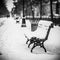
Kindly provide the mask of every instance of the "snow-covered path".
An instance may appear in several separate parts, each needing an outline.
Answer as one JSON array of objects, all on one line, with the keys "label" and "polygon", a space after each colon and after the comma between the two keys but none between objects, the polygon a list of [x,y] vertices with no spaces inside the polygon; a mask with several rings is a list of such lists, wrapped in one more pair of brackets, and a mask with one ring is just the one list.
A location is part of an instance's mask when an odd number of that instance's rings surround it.
[{"label": "snow-covered path", "polygon": [[[0,47],[2,47],[0,49],[5,57],[6,58],[8,59],[6,60],[41,60],[39,59],[44,60],[53,60],[57,59],[58,56],[57,55],[43,54],[34,54],[30,52],[30,48],[29,50],[26,44],[26,39],[24,35],[25,34],[30,38],[32,36],[37,36],[37,37],[41,35],[38,35],[42,33],[39,33],[36,32],[39,31],[39,28],[37,29],[38,30],[34,32],[31,32],[30,24],[28,22],[26,23],[30,25],[26,25],[28,26],[25,28],[21,28],[21,24],[16,24],[15,20],[12,18],[8,18],[5,22],[3,26],[1,27],[0,28],[0,34],[1,32],[0,37],[0,42],[1,40],[0,45],[1,43]],[[51,32],[54,32],[49,34],[51,35],[48,36],[50,36],[48,41],[45,42],[45,47],[46,45],[47,50],[51,50],[49,51],[53,50],[53,47],[58,46],[59,46],[59,41],[57,41],[55,42],[56,39],[60,40],[59,35],[60,37],[60,28],[58,27],[54,27],[56,28],[51,30]],[[42,31],[40,29],[40,31],[40,32]],[[52,44],[52,49],[51,47]],[[56,29],[58,28],[58,30]],[[52,34],[52,38],[51,36]],[[40,53],[40,50],[39,51]]]}]

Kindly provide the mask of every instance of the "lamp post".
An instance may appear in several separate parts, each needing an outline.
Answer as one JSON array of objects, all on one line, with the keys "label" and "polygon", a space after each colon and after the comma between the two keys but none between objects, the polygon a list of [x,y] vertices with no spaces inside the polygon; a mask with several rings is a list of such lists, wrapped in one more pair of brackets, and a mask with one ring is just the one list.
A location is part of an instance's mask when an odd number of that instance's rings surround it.
[{"label": "lamp post", "polygon": [[31,5],[32,17],[34,21],[34,11],[33,2],[34,4],[33,0],[31,0]]},{"label": "lamp post", "polygon": [[40,18],[42,18],[42,0],[40,2]]},{"label": "lamp post", "polygon": [[50,0],[50,7],[51,17],[51,21],[53,21],[53,15],[52,4],[52,0]]},{"label": "lamp post", "polygon": [[24,0],[23,1],[23,14],[22,23],[21,27],[26,27],[25,15],[24,12]]},{"label": "lamp post", "polygon": [[56,7],[56,13],[59,14],[59,1],[57,0]]}]

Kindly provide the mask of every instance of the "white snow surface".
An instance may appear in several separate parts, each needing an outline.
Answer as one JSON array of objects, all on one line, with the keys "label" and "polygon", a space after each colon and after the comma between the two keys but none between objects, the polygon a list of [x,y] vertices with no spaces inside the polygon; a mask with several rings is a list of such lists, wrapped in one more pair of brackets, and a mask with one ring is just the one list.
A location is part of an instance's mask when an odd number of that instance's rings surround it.
[{"label": "white snow surface", "polygon": [[[44,38],[46,35],[46,31],[47,33],[48,25],[45,29],[44,25],[44,23],[42,27],[41,26],[39,27],[38,28],[35,32],[31,32],[31,25],[28,19],[26,22],[27,27],[26,28],[22,28],[21,25],[22,20],[20,20],[20,23],[16,24],[16,21],[11,17],[9,18],[4,18],[6,19],[1,18],[0,21],[2,19],[3,22],[4,20],[4,25],[0,27],[0,50],[3,54],[7,60],[54,60],[58,57],[57,56],[56,54],[51,55],[53,54],[41,53],[41,49],[40,51],[41,48],[39,47],[35,48],[34,51],[35,53],[31,53],[30,50],[32,48],[28,48],[26,44],[27,39],[25,38],[24,33],[28,38],[32,38],[30,37],[35,36],[40,38]],[[44,44],[46,48],[49,52],[60,53],[60,27],[56,26],[55,27],[51,29],[48,39]],[[37,52],[37,50],[39,54],[34,54]],[[48,21],[44,22],[46,23],[45,26],[47,23],[46,22]],[[39,23],[40,25],[40,22]]]}]

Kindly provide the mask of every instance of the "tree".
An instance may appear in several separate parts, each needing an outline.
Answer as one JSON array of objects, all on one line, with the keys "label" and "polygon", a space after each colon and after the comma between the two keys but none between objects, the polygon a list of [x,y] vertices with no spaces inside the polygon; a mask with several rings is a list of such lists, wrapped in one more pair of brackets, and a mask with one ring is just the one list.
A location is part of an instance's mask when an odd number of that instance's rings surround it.
[{"label": "tree", "polygon": [[9,14],[9,13],[5,5],[5,1],[4,0],[0,0],[0,18],[3,14],[4,16]]}]

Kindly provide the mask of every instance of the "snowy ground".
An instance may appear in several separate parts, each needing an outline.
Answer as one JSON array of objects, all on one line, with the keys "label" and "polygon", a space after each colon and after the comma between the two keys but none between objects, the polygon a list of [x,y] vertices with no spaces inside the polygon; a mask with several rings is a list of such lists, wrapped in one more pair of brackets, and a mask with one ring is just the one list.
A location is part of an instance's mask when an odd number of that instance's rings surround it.
[{"label": "snowy ground", "polygon": [[[27,27],[25,28],[21,28],[21,20],[20,23],[16,24],[16,21],[12,18],[5,18],[3,19],[4,23],[5,24],[0,27],[0,42],[1,40],[0,45],[0,50],[2,51],[3,55],[2,59],[4,56],[6,59],[7,60],[58,60],[59,56],[55,54],[50,54],[44,53],[44,52],[43,49],[42,49],[38,47],[35,48],[33,52],[35,53],[32,53],[30,51],[31,48],[29,49],[26,44],[26,40],[27,41],[24,35],[24,34],[28,36],[28,38],[33,37],[31,36],[41,37],[39,38],[44,38],[46,34],[47,30],[45,30],[49,28],[47,27],[46,29],[43,24],[43,26],[42,27],[44,28],[39,27],[38,28],[35,32],[31,32],[31,28],[29,20],[26,22]],[[52,29],[51,29],[48,40],[45,42],[45,46],[47,50],[51,53],[52,52],[56,53],[60,53],[60,47],[59,49],[60,45],[59,47],[60,43],[60,27],[56,26]],[[34,54],[36,53],[40,53],[38,54]],[[43,53],[40,52],[42,52],[43,50]],[[0,18],[1,21],[0,22],[2,21]],[[40,23],[42,23],[41,21]]]}]

